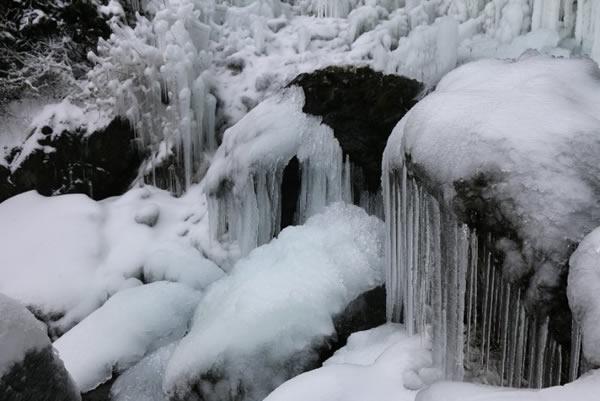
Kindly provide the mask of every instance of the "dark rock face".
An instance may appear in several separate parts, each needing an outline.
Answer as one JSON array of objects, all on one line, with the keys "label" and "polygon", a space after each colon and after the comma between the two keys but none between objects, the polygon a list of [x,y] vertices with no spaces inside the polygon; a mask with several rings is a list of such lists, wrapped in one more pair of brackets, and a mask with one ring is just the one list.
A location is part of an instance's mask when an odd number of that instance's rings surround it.
[{"label": "dark rock face", "polygon": [[293,157],[285,168],[283,172],[281,187],[281,229],[294,224],[298,198],[300,194],[301,180],[301,174],[299,160],[295,157]]},{"label": "dark rock face", "polygon": [[0,399],[7,401],[81,401],[80,395],[62,362],[55,353],[51,345],[39,351],[31,351],[27,353],[22,363],[16,364],[4,376],[0,377]]},{"label": "dark rock face", "polygon": [[[137,175],[138,169],[143,159],[136,144],[134,132],[126,121],[117,118],[102,130],[87,135],[83,132],[63,132],[59,135],[51,135],[51,127],[42,127],[40,131],[49,133],[38,140],[40,146],[24,158],[10,176],[5,178],[0,169],[0,201],[18,193],[34,189],[44,195],[72,193],[84,193],[94,199],[100,199],[121,194],[126,190]],[[50,153],[46,149],[53,149]]]},{"label": "dark rock face", "polygon": [[386,322],[385,305],[385,286],[379,286],[364,293],[348,304],[341,313],[333,317],[335,333],[330,337],[315,336],[311,345],[284,358],[276,356],[278,350],[273,350],[268,344],[248,355],[242,357],[225,355],[215,362],[209,371],[203,373],[196,383],[185,396],[179,395],[171,395],[171,401],[246,401],[264,399],[268,394],[285,381],[304,372],[317,368],[338,349],[345,345],[351,333],[375,327]]},{"label": "dark rock face", "polygon": [[380,186],[382,156],[388,138],[396,124],[417,101],[417,97],[423,92],[424,86],[417,81],[400,76],[383,74],[366,67],[359,68],[349,67],[329,67],[325,69],[299,75],[289,84],[302,87],[305,95],[305,104],[302,110],[306,113],[323,117],[323,122],[332,128],[345,154],[349,156],[352,163],[362,169],[366,188],[371,192],[376,192]]}]

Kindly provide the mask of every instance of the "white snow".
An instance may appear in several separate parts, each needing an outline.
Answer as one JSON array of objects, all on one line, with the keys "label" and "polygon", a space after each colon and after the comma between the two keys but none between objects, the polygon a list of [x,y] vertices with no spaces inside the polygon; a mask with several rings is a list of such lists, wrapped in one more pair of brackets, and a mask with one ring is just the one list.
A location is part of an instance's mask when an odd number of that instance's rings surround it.
[{"label": "white snow", "polygon": [[351,335],[347,346],[337,351],[335,355],[324,363],[323,367],[300,375],[286,382],[270,394],[264,401],[328,401],[335,400],[354,401],[375,400],[414,401],[417,391],[405,388],[415,376],[420,382],[419,371],[426,371],[431,362],[430,343],[419,336],[408,336],[402,325],[396,324],[388,324],[371,330],[355,333]]},{"label": "white snow", "polygon": [[181,341],[168,365],[165,380],[165,388],[169,394],[184,397],[191,386],[212,368],[225,376],[214,379],[227,381],[212,384],[212,398],[218,399],[221,392],[236,393],[239,385],[252,385],[257,393],[244,396],[257,398],[285,380],[296,365],[300,365],[303,358],[314,358],[311,348],[318,341],[334,333],[332,318],[357,296],[382,283],[383,241],[382,223],[359,208],[338,203],[327,208],[324,212],[309,219],[305,225],[286,228],[269,244],[257,248],[235,265],[230,275],[212,285],[197,308],[190,333]]},{"label": "white snow", "polygon": [[569,400],[586,401],[592,401],[597,399],[600,386],[600,369],[589,372],[577,380],[562,386],[555,386],[539,390],[523,389],[514,389],[503,387],[496,387],[467,383],[456,383],[442,382],[434,384],[429,388],[420,392],[415,401],[565,401]]},{"label": "white snow", "polygon": [[[403,166],[405,153],[438,185],[446,203],[450,204],[455,195],[454,182],[468,180],[481,173],[492,181],[484,196],[498,201],[502,213],[516,230],[523,241],[522,257],[528,258],[518,266],[506,266],[506,277],[517,279],[533,272],[528,293],[529,300],[535,300],[542,288],[556,287],[561,270],[569,255],[569,245],[578,242],[600,222],[600,210],[597,206],[600,127],[600,70],[594,62],[584,59],[558,59],[535,55],[525,55],[518,61],[485,60],[465,65],[448,74],[438,85],[436,90],[415,106],[396,127],[388,143],[384,156],[384,175]],[[532,249],[544,253],[546,260],[528,259]]]},{"label": "white snow", "polygon": [[27,352],[34,351],[40,351],[45,348],[50,346],[50,340],[47,335],[45,325],[39,321],[19,302],[1,293],[0,294],[0,378],[9,371],[12,366],[23,361]]},{"label": "white snow", "polygon": [[[68,329],[101,305],[108,297],[122,289],[157,280],[177,281],[196,289],[202,289],[225,274],[208,256],[220,262],[222,252],[217,244],[210,244],[205,198],[200,187],[194,188],[181,198],[175,198],[168,193],[151,187],[144,187],[131,190],[122,196],[96,202],[82,195],[65,195],[47,198],[30,191],[0,203],[0,291],[47,314],[57,313],[66,314],[59,320],[49,324],[60,332]],[[148,209],[159,210],[160,216],[153,227],[135,222],[140,213],[147,214]]]},{"label": "white snow", "polygon": [[150,352],[181,338],[188,331],[188,324],[202,294],[182,284],[166,282],[157,282],[121,291],[114,295],[102,306],[53,343],[67,369],[82,392],[91,390],[111,378],[114,373],[119,373],[132,366]]},{"label": "white snow", "polygon": [[569,263],[570,267],[569,271],[567,291],[570,307],[576,320],[582,329],[583,352],[586,360],[596,366],[600,365],[600,238],[600,230],[597,229],[585,237],[571,257]]}]

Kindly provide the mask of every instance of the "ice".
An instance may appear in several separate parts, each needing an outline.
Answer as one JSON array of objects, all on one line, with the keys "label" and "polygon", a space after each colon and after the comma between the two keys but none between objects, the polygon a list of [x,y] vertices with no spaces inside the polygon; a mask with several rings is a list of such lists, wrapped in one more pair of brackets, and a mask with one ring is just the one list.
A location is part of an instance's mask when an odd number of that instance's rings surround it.
[{"label": "ice", "polygon": [[598,271],[600,231],[597,229],[585,237],[571,257],[569,263],[569,273],[567,290],[569,301],[569,305],[582,330],[583,352],[586,360],[596,366],[600,364],[600,328],[598,324],[600,317],[600,303],[598,297],[600,283]]},{"label": "ice", "polygon": [[0,294],[0,324],[0,341],[2,353],[0,351],[0,379],[11,369],[13,365],[23,362],[26,354],[33,351],[41,351],[45,348],[51,346],[50,341],[46,333],[45,325],[36,319],[23,305],[1,293]]},{"label": "ice", "polygon": [[266,243],[278,234],[281,224],[281,186],[284,168],[295,155],[301,166],[301,185],[295,222],[300,224],[332,202],[341,201],[348,190],[343,187],[344,160],[340,146],[330,127],[321,123],[321,119],[303,113],[304,95],[301,88],[293,87],[263,102],[237,124],[226,131],[222,144],[216,152],[204,181],[209,198],[211,233],[214,239],[221,239],[225,234],[230,241],[237,241],[242,257],[258,246]]},{"label": "ice", "polygon": [[321,214],[312,217],[304,225],[285,228],[271,243],[256,249],[235,265],[229,276],[213,284],[197,308],[190,333],[181,341],[167,367],[165,387],[171,397],[186,398],[193,391],[200,391],[202,399],[259,399],[287,379],[317,362],[319,348],[335,333],[333,319],[351,300],[382,283],[383,243],[382,223],[356,206],[333,204]]},{"label": "ice", "polygon": [[[387,280],[389,318],[395,321],[403,319],[409,333],[424,332],[425,323],[432,323],[433,356],[435,365],[441,367],[446,377],[459,380],[472,375],[500,385],[537,387],[560,384],[570,369],[572,379],[578,372],[577,346],[574,338],[571,358],[566,344],[558,342],[553,332],[556,322],[569,317],[550,307],[561,290],[561,277],[572,248],[596,223],[600,217],[597,207],[596,156],[598,121],[594,116],[600,109],[598,66],[588,59],[555,59],[538,55],[526,55],[518,61],[480,61],[460,67],[442,79],[435,91],[415,106],[395,128],[384,154],[384,187],[388,241]],[[498,262],[497,252],[502,254],[503,266]]]},{"label": "ice", "polygon": [[344,400],[348,401],[379,400],[413,401],[418,391],[407,389],[411,377],[420,381],[418,371],[431,362],[429,343],[418,336],[409,336],[401,324],[388,324],[366,331],[355,333],[350,337],[348,345],[341,349],[320,368],[300,375],[286,382],[270,394],[264,401],[292,401],[310,400],[315,401]]},{"label": "ice", "polygon": [[122,372],[136,363],[149,353],[184,336],[188,329],[188,325],[202,293],[197,292],[182,284],[165,282],[156,282],[118,292],[102,306],[57,340],[54,345],[69,372],[83,393],[89,391],[111,378],[113,374]]},{"label": "ice", "polygon": [[111,400],[118,401],[166,401],[167,399],[162,388],[162,381],[167,364],[178,342],[174,342],[161,348],[145,357],[138,363],[121,374],[112,386],[110,394]]},{"label": "ice", "polygon": [[416,397],[416,401],[469,401],[473,400],[498,401],[562,401],[567,400],[590,401],[597,399],[597,391],[600,384],[600,371],[594,370],[575,381],[561,386],[556,386],[539,390],[521,390],[488,386],[466,383],[449,383],[445,382],[437,383],[427,389],[420,392]]},{"label": "ice", "polygon": [[[133,189],[122,196],[96,202],[83,195],[65,195],[47,198],[30,191],[0,203],[0,277],[0,291],[32,307],[48,322],[53,336],[64,332],[104,303],[112,295],[121,289],[161,280],[177,281],[195,289],[202,289],[225,274],[211,258],[220,264],[225,262],[225,253],[218,244],[210,242],[206,201],[201,188],[193,187],[184,197],[176,198],[164,191],[147,186]],[[135,222],[141,213],[147,217],[149,208],[154,213],[158,207],[160,215],[153,227]]]}]

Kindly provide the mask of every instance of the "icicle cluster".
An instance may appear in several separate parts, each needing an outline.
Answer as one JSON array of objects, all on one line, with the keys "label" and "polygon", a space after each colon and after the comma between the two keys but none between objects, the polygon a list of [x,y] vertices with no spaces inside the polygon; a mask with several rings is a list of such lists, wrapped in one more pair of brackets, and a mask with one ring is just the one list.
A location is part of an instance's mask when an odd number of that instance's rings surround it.
[{"label": "icicle cluster", "polygon": [[[149,19],[138,14],[134,28],[115,21],[112,27],[113,33],[108,40],[100,39],[97,54],[90,54],[89,58],[97,65],[89,74],[89,93],[129,120],[139,139],[142,149],[151,149],[152,157],[144,173],[148,174],[153,184],[159,179],[152,174],[154,166],[173,156],[183,168],[183,177],[170,177],[178,182],[178,188],[168,188],[179,193],[189,187],[196,172],[204,161],[204,152],[216,150],[215,126],[216,98],[211,94],[206,70],[210,66],[211,57],[208,49],[211,30],[209,23],[209,12],[190,0],[169,0],[160,8],[153,4],[147,5],[159,10]],[[142,7],[138,2],[133,2],[131,6]]]},{"label": "icicle cluster", "polygon": [[410,334],[425,333],[428,326],[432,327],[434,365],[439,368],[447,379],[462,380],[467,376],[478,376],[478,380],[506,386],[540,388],[564,383],[575,379],[579,373],[581,338],[578,328],[574,325],[571,349],[557,342],[548,331],[548,317],[539,317],[531,314],[525,309],[524,290],[505,280],[502,275],[501,265],[493,258],[490,236],[472,231],[458,220],[452,211],[424,189],[405,167],[384,171],[384,195],[387,231],[387,302],[388,320],[403,321]]}]

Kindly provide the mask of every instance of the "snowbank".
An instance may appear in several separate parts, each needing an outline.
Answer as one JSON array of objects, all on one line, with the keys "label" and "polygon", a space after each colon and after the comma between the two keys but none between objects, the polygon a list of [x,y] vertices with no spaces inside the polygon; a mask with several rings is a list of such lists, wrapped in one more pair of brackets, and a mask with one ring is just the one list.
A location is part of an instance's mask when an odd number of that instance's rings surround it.
[{"label": "snowbank", "polygon": [[500,401],[563,401],[567,400],[588,401],[596,400],[598,397],[598,389],[600,385],[600,371],[596,370],[590,372],[573,382],[560,386],[551,387],[539,390],[524,389],[520,390],[503,387],[496,387],[465,383],[450,383],[444,382],[436,383],[429,388],[418,393],[415,401],[469,401],[473,400]]},{"label": "snowbank", "polygon": [[212,285],[199,305],[189,334],[181,341],[167,367],[165,387],[172,399],[184,399],[196,390],[204,400],[242,399],[246,400],[259,399],[285,380],[318,363],[318,352],[335,333],[333,320],[352,299],[382,283],[383,242],[382,222],[356,207],[335,203],[320,214],[309,219],[305,225],[286,228],[270,243],[256,249],[237,263],[229,276]]},{"label": "snowbank", "polygon": [[421,370],[425,373],[431,361],[428,341],[419,336],[408,336],[400,324],[388,324],[371,330],[355,333],[349,338],[348,345],[338,350],[334,356],[325,362],[323,367],[300,375],[286,382],[270,394],[264,401],[301,401],[305,400],[318,401],[342,400],[349,401],[380,400],[413,401],[417,393],[415,388],[409,389],[415,378],[423,384],[417,372]]},{"label": "snowbank", "polygon": [[[34,192],[25,193],[9,199],[0,205],[0,291],[34,308],[44,320],[49,320],[52,335],[61,334],[101,305],[109,297],[121,289],[159,280],[177,281],[199,290],[224,275],[223,271],[204,255],[209,255],[219,261],[223,252],[209,242],[206,202],[200,188],[193,189],[185,197],[175,198],[166,192],[150,187],[132,189],[123,196],[96,202],[82,195],[68,195],[46,198]],[[156,223],[151,227],[138,221],[150,208],[155,213]]]},{"label": "snowbank", "polygon": [[114,373],[119,373],[133,365],[150,352],[179,339],[187,332],[189,322],[202,294],[182,284],[163,282],[157,282],[122,291],[114,295],[102,306],[57,340],[54,345],[68,370],[83,393],[93,389],[111,378]]},{"label": "snowbank", "polygon": [[600,211],[597,200],[600,195],[599,171],[600,137],[600,122],[596,117],[600,112],[600,71],[594,61],[583,59],[556,59],[535,55],[525,55],[517,62],[489,60],[468,64],[448,74],[438,85],[436,91],[425,98],[404,117],[394,130],[384,154],[384,166],[387,173],[400,169],[404,163],[447,205],[451,205],[464,222],[506,238],[497,244],[498,250],[506,255],[504,275],[514,281],[529,277],[528,300],[538,302],[552,299],[565,269],[572,248],[600,222]]}]

